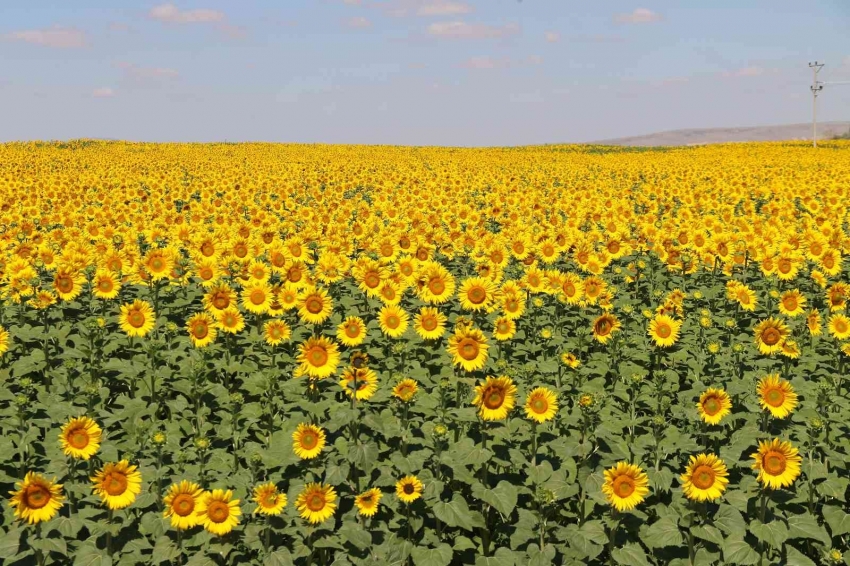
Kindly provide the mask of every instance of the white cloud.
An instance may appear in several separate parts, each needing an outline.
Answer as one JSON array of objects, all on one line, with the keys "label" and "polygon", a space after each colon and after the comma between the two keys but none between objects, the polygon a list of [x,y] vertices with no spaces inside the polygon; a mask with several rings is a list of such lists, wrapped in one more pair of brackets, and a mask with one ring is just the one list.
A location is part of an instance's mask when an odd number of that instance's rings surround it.
[{"label": "white cloud", "polygon": [[5,37],[12,40],[23,41],[28,43],[57,48],[79,48],[85,46],[87,42],[86,34],[81,30],[56,26],[52,28],[39,30],[25,30],[8,33]]},{"label": "white cloud", "polygon": [[547,42],[552,42],[550,43],[558,42],[560,39],[560,34],[557,32],[551,31],[547,31],[545,34],[545,38]]},{"label": "white cloud", "polygon": [[470,24],[460,21],[445,22],[435,23],[428,26],[427,31],[430,35],[441,37],[463,39],[472,39],[499,38],[515,34],[519,32],[519,26],[516,24],[508,24],[504,26],[490,26],[483,24]]},{"label": "white cloud", "polygon": [[156,6],[149,12],[150,17],[166,23],[184,24],[191,23],[208,23],[223,22],[225,18],[224,13],[216,10],[206,9],[196,9],[183,11],[173,4],[168,3]]},{"label": "white cloud", "polygon": [[356,16],[358,17],[353,17],[346,21],[346,25],[351,28],[357,28],[361,29],[370,27],[371,23],[368,19],[362,16]]},{"label": "white cloud", "polygon": [[645,8],[636,8],[633,12],[616,14],[614,19],[618,23],[627,23],[636,24],[657,22],[662,20],[664,16]]},{"label": "white cloud", "polygon": [[419,6],[416,14],[422,16],[444,16],[464,14],[472,12],[472,7],[464,2],[458,2],[450,0],[431,0]]},{"label": "white cloud", "polygon": [[104,98],[113,97],[115,94],[115,90],[111,88],[107,87],[103,87],[95,89],[91,92],[92,96],[98,98]]}]

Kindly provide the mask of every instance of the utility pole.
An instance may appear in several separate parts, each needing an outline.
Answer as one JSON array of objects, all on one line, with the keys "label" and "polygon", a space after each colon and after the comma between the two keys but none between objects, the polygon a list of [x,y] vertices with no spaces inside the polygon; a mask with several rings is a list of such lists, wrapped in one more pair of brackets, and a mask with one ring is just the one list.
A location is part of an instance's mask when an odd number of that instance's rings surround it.
[{"label": "utility pole", "polygon": [[824,65],[823,63],[819,63],[816,61],[813,63],[809,62],[808,66],[813,69],[813,82],[811,88],[810,86],[813,96],[813,119],[812,123],[813,139],[813,147],[817,148],[817,116],[816,109],[817,97],[819,93],[823,88],[823,84],[818,82],[817,77],[818,73]]}]

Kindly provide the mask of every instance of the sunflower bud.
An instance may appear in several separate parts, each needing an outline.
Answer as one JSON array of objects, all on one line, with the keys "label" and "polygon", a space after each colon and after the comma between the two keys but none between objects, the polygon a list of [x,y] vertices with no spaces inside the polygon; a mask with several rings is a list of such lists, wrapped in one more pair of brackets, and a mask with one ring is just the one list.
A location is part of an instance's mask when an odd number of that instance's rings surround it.
[{"label": "sunflower bud", "polygon": [[160,446],[165,444],[167,440],[167,435],[161,431],[156,431],[152,436],[152,442],[156,445]]},{"label": "sunflower bud", "polygon": [[209,440],[206,438],[202,437],[195,439],[195,445],[198,450],[203,451],[204,451],[209,448],[210,444]]},{"label": "sunflower bud", "polygon": [[436,438],[441,438],[445,437],[448,433],[448,428],[443,424],[442,423],[435,425],[433,433]]}]

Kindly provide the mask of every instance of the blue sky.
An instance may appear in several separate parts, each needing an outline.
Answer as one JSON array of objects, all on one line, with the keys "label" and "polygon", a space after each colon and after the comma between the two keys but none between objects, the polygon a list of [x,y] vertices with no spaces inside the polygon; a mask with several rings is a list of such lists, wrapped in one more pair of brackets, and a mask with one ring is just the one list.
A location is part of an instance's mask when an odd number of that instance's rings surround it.
[{"label": "blue sky", "polygon": [[[803,122],[811,120],[810,59],[826,61],[821,80],[850,82],[850,0],[751,0],[677,1],[653,0],[582,2],[567,0],[173,0],[78,0],[62,2],[4,0],[0,15],[0,140],[94,137],[158,141],[264,141],[438,145],[504,145],[588,141],[678,128],[751,126]],[[820,120],[850,120],[850,85],[827,86],[819,100]]]}]

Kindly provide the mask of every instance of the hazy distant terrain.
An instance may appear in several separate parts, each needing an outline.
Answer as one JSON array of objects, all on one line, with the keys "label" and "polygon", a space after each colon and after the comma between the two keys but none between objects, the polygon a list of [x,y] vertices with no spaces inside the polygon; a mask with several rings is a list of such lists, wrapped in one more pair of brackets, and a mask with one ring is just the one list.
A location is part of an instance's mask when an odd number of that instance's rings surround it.
[{"label": "hazy distant terrain", "polygon": [[[715,143],[754,141],[811,140],[812,132],[811,122],[786,125],[728,128],[687,129],[659,132],[645,135],[602,140],[593,143],[611,145],[636,146],[674,146]],[[850,127],[850,122],[843,121],[818,123],[818,140],[827,139],[834,135],[846,133]]]}]

